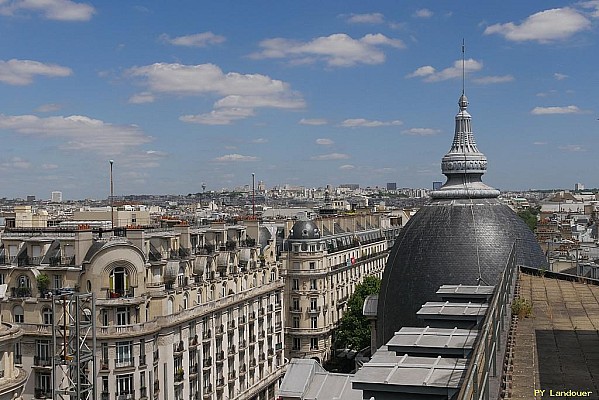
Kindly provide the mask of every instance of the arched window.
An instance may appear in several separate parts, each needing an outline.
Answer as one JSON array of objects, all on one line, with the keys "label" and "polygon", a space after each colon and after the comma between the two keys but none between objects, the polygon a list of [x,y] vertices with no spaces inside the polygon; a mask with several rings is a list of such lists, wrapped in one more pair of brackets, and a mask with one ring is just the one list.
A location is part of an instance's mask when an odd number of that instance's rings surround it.
[{"label": "arched window", "polygon": [[51,309],[49,308],[43,308],[42,311],[42,323],[45,325],[52,325],[53,323],[53,313]]},{"label": "arched window", "polygon": [[221,297],[225,297],[227,294],[227,287],[226,283],[223,283],[222,286]]},{"label": "arched window", "polygon": [[172,297],[170,297],[167,301],[167,315],[169,315],[173,314],[174,302]]},{"label": "arched window", "polygon": [[16,305],[13,309],[13,321],[16,323],[24,323],[24,311],[22,306],[18,305]]},{"label": "arched window", "polygon": [[270,277],[270,281],[273,282],[276,280],[276,271],[274,268],[272,271],[271,269]]},{"label": "arched window", "polygon": [[116,267],[110,272],[109,279],[109,286],[111,294],[111,297],[120,297],[128,295],[129,291],[129,278],[127,270],[123,267]]},{"label": "arched window", "polygon": [[183,300],[183,309],[187,309],[189,305],[189,297],[188,293],[184,293]]},{"label": "arched window", "polygon": [[181,266],[179,268],[177,279],[179,288],[180,287],[186,286],[185,273],[185,268]]}]

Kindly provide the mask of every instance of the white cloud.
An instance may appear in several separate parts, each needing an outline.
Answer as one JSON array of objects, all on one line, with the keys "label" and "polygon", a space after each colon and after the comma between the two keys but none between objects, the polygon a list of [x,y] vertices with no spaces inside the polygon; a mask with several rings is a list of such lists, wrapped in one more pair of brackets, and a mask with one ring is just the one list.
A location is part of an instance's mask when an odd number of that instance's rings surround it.
[{"label": "white cloud", "polygon": [[7,1],[0,1],[0,15],[12,16],[21,11],[30,11],[42,13],[44,18],[52,20],[69,21],[89,21],[95,12],[95,8],[89,5],[68,0],[9,0]]},{"label": "white cloud", "polygon": [[45,163],[41,165],[42,169],[47,170],[53,170],[58,168],[60,167],[56,164],[50,163]]},{"label": "white cloud", "polygon": [[57,116],[42,118],[32,115],[7,116],[0,114],[0,129],[11,130],[21,134],[34,136],[44,139],[51,139],[66,140],[60,147],[66,150],[77,150],[94,152],[104,155],[114,155],[121,154],[133,148],[150,141],[149,137],[136,125],[116,125],[84,116],[75,115],[66,117],[62,116]]},{"label": "white cloud", "polygon": [[135,94],[129,99],[129,103],[134,104],[138,104],[151,103],[155,101],[155,97],[152,93],[148,92],[142,92],[140,93]]},{"label": "white cloud", "polygon": [[356,168],[354,165],[348,164],[344,164],[346,165],[342,165],[338,168],[341,170],[352,170]]},{"label": "white cloud", "polygon": [[[417,77],[422,78],[426,82],[434,82],[460,78],[462,77],[462,60],[458,60],[454,62],[453,66],[446,68],[438,72],[433,66],[424,66],[417,69],[412,73],[405,76],[408,78],[413,78]],[[481,70],[483,66],[483,63],[472,59],[464,60],[464,69],[466,73],[475,72]]]},{"label": "white cloud", "polygon": [[325,119],[308,119],[302,118],[299,122],[299,124],[306,125],[312,125],[316,126],[321,125],[325,125],[329,122]]},{"label": "white cloud", "polygon": [[488,76],[477,78],[472,79],[473,82],[477,84],[492,84],[505,83],[514,81],[514,77],[511,75],[504,75],[502,76]]},{"label": "white cloud", "polygon": [[3,169],[28,169],[31,167],[31,163],[28,161],[20,157],[12,157],[11,159],[5,162],[0,163],[0,168]]},{"label": "white cloud", "polygon": [[130,76],[143,78],[149,90],[138,95],[142,99],[149,99],[157,94],[180,95],[184,96],[205,95],[225,96],[215,102],[213,111],[196,115],[185,115],[179,118],[185,122],[198,123],[214,125],[225,125],[230,124],[236,120],[242,119],[255,115],[255,108],[301,109],[306,105],[300,94],[291,90],[289,84],[260,74],[242,74],[234,72],[225,73],[217,66],[212,64],[190,65],[157,63],[150,65],[131,68],[127,72]]},{"label": "white cloud", "polygon": [[316,144],[321,145],[330,145],[334,144],[334,141],[330,139],[326,138],[318,138],[320,139],[316,139]]},{"label": "white cloud", "polygon": [[349,15],[346,19],[348,23],[365,24],[380,24],[384,23],[384,18],[383,14],[379,13],[368,13],[366,14],[353,14]]},{"label": "white cloud", "polygon": [[592,10],[590,16],[594,18],[599,18],[599,1],[597,0],[590,0],[592,1],[587,1],[579,3],[579,5],[583,8]]},{"label": "white cloud", "polygon": [[568,106],[561,107],[557,106],[545,107],[535,107],[531,112],[531,114],[536,115],[564,114],[580,114],[585,112],[572,104]]},{"label": "white cloud", "polygon": [[389,46],[395,48],[405,48],[404,44],[401,40],[390,38],[381,34],[368,34],[359,39],[354,39],[347,34],[339,33],[324,37],[319,37],[307,42],[302,42],[281,38],[266,39],[260,43],[261,51],[252,54],[249,56],[256,59],[273,58],[289,58],[293,64],[311,64],[321,60],[330,67],[349,67],[359,64],[373,65],[384,63],[386,56],[379,46]]},{"label": "white cloud", "polygon": [[487,27],[484,32],[486,34],[498,34],[504,36],[505,39],[518,42],[523,41],[535,41],[543,43],[566,39],[579,32],[591,28],[591,22],[584,15],[573,9],[568,7],[547,10],[536,13],[530,16],[521,23],[517,24],[510,22],[502,24],[495,24]]},{"label": "white cloud", "polygon": [[442,131],[441,130],[429,128],[413,128],[402,131],[401,133],[406,135],[419,136],[429,136],[438,134]]},{"label": "white cloud", "polygon": [[387,121],[369,120],[361,118],[354,119],[347,119],[343,121],[340,125],[342,127],[354,128],[359,127],[366,127],[370,128],[372,127],[393,126],[403,125],[403,122],[399,120]]},{"label": "white cloud", "polygon": [[569,145],[560,146],[559,149],[564,151],[571,152],[583,152],[587,151],[587,148],[585,146],[574,144],[567,144]]},{"label": "white cloud", "polygon": [[159,38],[163,41],[177,46],[196,47],[205,47],[209,45],[222,43],[227,39],[223,36],[217,35],[211,32],[204,32],[201,33],[171,38],[166,34],[162,34]]},{"label": "white cloud", "polygon": [[214,160],[218,162],[248,162],[259,161],[259,157],[240,155],[242,154],[227,154],[229,155],[224,155],[220,157],[215,158]]},{"label": "white cloud", "polygon": [[53,64],[45,64],[37,61],[12,59],[8,61],[4,61],[0,60],[0,81],[12,85],[26,85],[32,83],[35,76],[58,77],[64,77],[72,75],[72,70],[69,68]]},{"label": "white cloud", "polygon": [[385,167],[383,168],[373,169],[372,171],[375,173],[380,174],[384,174],[395,173],[397,170],[395,168]]},{"label": "white cloud", "polygon": [[316,156],[311,157],[312,160],[323,161],[334,160],[338,160],[349,159],[350,157],[349,155],[340,153],[329,153],[331,154],[327,154]]},{"label": "white cloud", "polygon": [[252,143],[259,144],[264,144],[269,142],[268,139],[262,138],[259,138],[252,140]]},{"label": "white cloud", "polygon": [[50,104],[46,104],[42,105],[35,109],[35,111],[45,113],[50,112],[54,112],[60,110],[62,107],[62,105],[54,103],[48,103]]},{"label": "white cloud", "polygon": [[429,18],[433,16],[433,12],[425,8],[424,9],[420,9],[418,10],[414,13],[414,17],[421,18]]},{"label": "white cloud", "polygon": [[533,145],[544,146],[542,145],[546,145],[549,143],[545,142],[535,141],[537,142],[533,142]]},{"label": "white cloud", "polygon": [[553,75],[556,80],[563,80],[569,77],[568,75],[560,73],[554,73]]}]

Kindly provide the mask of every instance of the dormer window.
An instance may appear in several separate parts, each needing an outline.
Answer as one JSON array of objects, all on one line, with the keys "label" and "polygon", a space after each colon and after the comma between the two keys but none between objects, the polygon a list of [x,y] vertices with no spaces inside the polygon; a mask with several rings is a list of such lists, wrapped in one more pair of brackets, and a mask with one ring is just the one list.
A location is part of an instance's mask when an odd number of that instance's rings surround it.
[{"label": "dormer window", "polygon": [[129,291],[129,278],[127,270],[123,267],[115,267],[111,272],[109,276],[109,286],[111,297],[121,297],[126,295]]}]

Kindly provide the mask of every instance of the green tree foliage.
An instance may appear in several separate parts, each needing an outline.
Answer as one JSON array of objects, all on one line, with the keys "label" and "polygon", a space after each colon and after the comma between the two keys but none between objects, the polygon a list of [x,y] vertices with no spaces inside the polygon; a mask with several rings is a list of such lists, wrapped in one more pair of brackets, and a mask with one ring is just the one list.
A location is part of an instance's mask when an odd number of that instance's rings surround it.
[{"label": "green tree foliage", "polygon": [[522,210],[517,213],[519,217],[523,219],[524,221],[534,233],[537,225],[537,218],[538,210],[534,209],[528,209],[526,210]]},{"label": "green tree foliage", "polygon": [[355,350],[360,350],[370,345],[370,322],[363,315],[362,311],[365,298],[369,295],[379,293],[381,282],[379,278],[372,276],[367,276],[363,282],[357,285],[354,292],[348,301],[348,307],[346,312],[340,320],[339,327],[336,331],[336,346],[340,348],[347,348]]}]

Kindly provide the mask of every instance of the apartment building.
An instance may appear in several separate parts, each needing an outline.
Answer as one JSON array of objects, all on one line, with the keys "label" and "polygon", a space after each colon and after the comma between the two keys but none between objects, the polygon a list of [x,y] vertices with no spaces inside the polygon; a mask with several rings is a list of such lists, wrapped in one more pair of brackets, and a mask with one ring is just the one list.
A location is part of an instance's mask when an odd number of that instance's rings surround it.
[{"label": "apartment building", "polygon": [[285,353],[287,358],[313,358],[322,362],[331,359],[332,355],[335,328],[346,310],[346,305],[357,284],[363,281],[364,277],[372,275],[382,277],[390,246],[402,225],[399,218],[393,218],[393,225],[388,214],[368,214],[339,216],[296,222],[287,232],[281,256],[283,263],[282,275],[285,279],[285,303],[289,305],[285,310]]},{"label": "apartment building", "polygon": [[0,315],[0,400],[6,400],[13,399],[15,394],[19,395],[22,391],[28,376],[27,372],[20,366],[21,360],[15,357],[15,346],[19,343],[22,336],[22,331],[18,325],[4,322]]},{"label": "apartment building", "polygon": [[58,383],[62,377],[53,377],[52,360],[59,349],[53,348],[52,331],[55,316],[52,311],[52,297],[60,288],[95,294],[96,347],[95,352],[97,375],[94,379],[98,400],[274,399],[276,384],[282,375],[284,334],[282,326],[283,286],[278,264],[268,249],[274,242],[258,245],[256,239],[247,235],[247,228],[241,225],[227,226],[221,222],[205,228],[192,228],[182,222],[170,220],[162,227],[153,229],[127,228],[110,233],[95,231],[84,225],[71,229],[49,228],[11,228],[2,233],[0,248],[0,283],[7,289],[0,302],[2,318],[22,330],[22,337],[12,335],[9,342],[4,341],[0,330],[0,346],[12,348],[13,355],[4,354],[4,372],[13,359],[12,373],[23,371],[31,372],[23,390],[27,398],[51,398],[53,381]]}]

